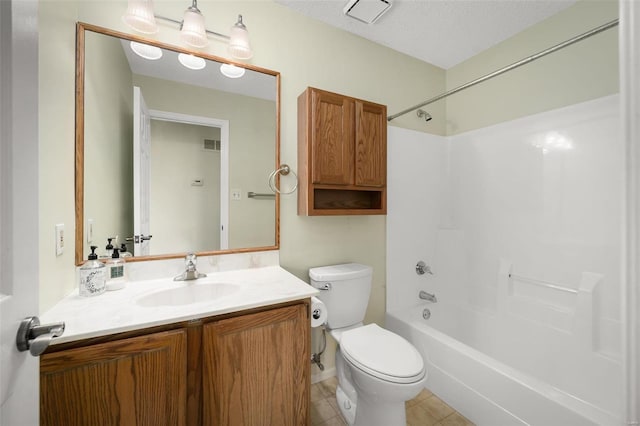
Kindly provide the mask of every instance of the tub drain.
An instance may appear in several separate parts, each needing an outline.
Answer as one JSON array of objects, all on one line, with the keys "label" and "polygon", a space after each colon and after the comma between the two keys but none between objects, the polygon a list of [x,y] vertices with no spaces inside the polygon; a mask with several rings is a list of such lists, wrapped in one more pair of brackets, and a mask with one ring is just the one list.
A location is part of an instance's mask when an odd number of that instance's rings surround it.
[{"label": "tub drain", "polygon": [[425,308],[422,315],[423,317],[423,319],[427,320],[431,317],[431,313],[429,309]]}]

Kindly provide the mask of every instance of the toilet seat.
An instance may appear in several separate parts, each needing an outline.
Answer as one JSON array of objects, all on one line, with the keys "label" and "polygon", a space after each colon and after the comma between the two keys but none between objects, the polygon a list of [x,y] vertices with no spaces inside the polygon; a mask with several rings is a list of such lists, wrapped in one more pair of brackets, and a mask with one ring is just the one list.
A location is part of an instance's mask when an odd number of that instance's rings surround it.
[{"label": "toilet seat", "polygon": [[400,336],[374,324],[371,324],[343,332],[339,343],[343,354],[346,360],[357,368],[368,374],[383,380],[395,383],[413,383],[423,378],[425,374],[424,362],[421,355],[413,345]]}]

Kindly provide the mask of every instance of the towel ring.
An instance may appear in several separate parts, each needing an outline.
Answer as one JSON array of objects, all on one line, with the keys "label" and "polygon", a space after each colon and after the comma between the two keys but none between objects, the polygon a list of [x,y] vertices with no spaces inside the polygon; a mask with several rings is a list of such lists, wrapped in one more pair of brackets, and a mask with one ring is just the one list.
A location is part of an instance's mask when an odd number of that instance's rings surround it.
[{"label": "towel ring", "polygon": [[[275,193],[286,195],[295,192],[297,188],[298,182],[297,174],[286,164],[282,164],[279,168],[270,173],[268,181],[269,186],[271,190]],[[277,174],[285,176],[290,173],[294,175],[295,180],[295,184],[291,190],[287,192],[282,192],[276,187],[275,182],[275,178]]]}]

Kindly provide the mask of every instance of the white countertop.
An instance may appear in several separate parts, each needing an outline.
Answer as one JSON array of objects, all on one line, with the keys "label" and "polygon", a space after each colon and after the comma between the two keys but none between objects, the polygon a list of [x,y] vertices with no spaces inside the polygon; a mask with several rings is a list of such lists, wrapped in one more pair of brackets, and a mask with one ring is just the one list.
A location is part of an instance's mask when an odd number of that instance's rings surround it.
[{"label": "white countertop", "polygon": [[[201,318],[258,307],[307,298],[317,294],[317,290],[279,266],[264,267],[209,273],[207,277],[192,281],[173,282],[172,277],[161,279],[128,282],[124,289],[106,292],[98,296],[90,297],[79,297],[77,290],[40,316],[41,324],[64,321],[66,326],[63,335],[52,340],[52,344],[57,344],[161,325]],[[146,307],[136,302],[141,298],[158,291],[213,283],[222,283],[238,285],[234,293],[211,300],[173,306],[160,306]]]}]

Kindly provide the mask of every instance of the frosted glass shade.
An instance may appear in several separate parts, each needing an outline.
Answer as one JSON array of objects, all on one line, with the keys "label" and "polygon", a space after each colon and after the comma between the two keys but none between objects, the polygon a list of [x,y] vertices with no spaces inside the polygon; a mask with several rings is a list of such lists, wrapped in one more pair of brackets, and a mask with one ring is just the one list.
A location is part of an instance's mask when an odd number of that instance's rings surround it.
[{"label": "frosted glass shade", "polygon": [[122,17],[123,22],[136,31],[146,34],[154,34],[158,32],[158,28],[154,16],[152,0],[129,0],[127,10],[126,12]]},{"label": "frosted glass shade", "polygon": [[245,26],[243,25],[241,16],[239,16],[238,22],[230,28],[230,39],[228,49],[231,56],[238,59],[250,59],[253,55],[253,53],[250,46],[248,32]]},{"label": "frosted glass shade", "polygon": [[184,15],[181,33],[181,38],[182,42],[190,46],[198,48],[202,48],[208,46],[208,40],[205,28],[204,17],[197,9],[189,8]]}]

